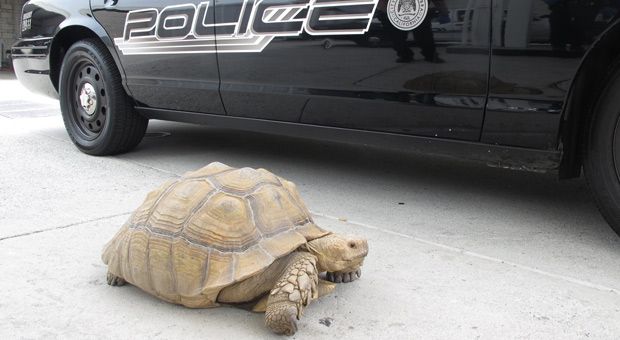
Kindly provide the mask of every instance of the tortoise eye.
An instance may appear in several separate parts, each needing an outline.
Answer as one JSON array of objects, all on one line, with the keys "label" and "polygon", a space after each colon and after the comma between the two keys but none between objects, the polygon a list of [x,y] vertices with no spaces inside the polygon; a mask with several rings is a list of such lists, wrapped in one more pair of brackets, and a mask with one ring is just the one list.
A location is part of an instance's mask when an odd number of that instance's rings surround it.
[{"label": "tortoise eye", "polygon": [[352,248],[356,248],[356,244],[353,242],[349,242],[349,247]]}]

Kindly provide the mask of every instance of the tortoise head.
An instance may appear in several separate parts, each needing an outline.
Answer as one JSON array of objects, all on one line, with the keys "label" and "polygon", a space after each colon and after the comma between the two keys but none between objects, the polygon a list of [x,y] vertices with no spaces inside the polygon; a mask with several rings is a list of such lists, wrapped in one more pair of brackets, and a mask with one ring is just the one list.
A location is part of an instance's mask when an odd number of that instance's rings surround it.
[{"label": "tortoise head", "polygon": [[320,272],[327,272],[326,278],[333,282],[349,282],[358,278],[361,274],[361,267],[365,258],[368,253],[368,244],[366,239],[354,236],[335,234],[331,234],[309,241],[306,246],[308,251],[317,257],[317,267]]}]

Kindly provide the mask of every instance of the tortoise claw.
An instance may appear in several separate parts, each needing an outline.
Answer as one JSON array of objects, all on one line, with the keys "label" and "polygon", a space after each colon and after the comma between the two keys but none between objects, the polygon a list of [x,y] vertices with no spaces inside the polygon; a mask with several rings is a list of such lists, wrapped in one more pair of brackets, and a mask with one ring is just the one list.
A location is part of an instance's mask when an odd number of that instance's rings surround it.
[{"label": "tortoise claw", "polygon": [[111,286],[122,286],[126,284],[126,281],[122,278],[113,274],[108,272],[107,275],[107,283]]},{"label": "tortoise claw", "polygon": [[352,282],[356,280],[360,277],[361,277],[361,268],[359,268],[355,271],[351,272],[327,272],[326,275],[326,280],[336,283],[347,283]]}]

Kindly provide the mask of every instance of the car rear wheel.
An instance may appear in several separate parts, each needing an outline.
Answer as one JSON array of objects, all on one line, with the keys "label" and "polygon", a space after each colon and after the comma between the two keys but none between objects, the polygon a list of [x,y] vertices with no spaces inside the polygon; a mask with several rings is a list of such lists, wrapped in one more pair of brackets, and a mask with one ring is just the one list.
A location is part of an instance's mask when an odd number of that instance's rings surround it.
[{"label": "car rear wheel", "polygon": [[61,109],[66,130],[74,144],[84,153],[100,156],[117,154],[129,151],[139,144],[145,133],[149,120],[138,114],[135,110],[132,102],[122,86],[120,74],[111,55],[103,43],[94,39],[78,41],[68,49],[62,64],[60,75],[60,97]]},{"label": "car rear wheel", "polygon": [[586,178],[601,212],[604,217],[617,234],[620,235],[620,95],[620,64],[617,64],[610,76],[609,80],[596,105],[592,122],[590,126],[585,148],[584,171]]}]

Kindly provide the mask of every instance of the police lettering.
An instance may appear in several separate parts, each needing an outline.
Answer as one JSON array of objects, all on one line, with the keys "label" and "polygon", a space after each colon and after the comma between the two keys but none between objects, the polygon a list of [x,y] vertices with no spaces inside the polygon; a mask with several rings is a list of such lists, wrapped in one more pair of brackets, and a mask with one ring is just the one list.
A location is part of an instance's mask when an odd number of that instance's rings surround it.
[{"label": "police lettering", "polygon": [[283,4],[281,0],[245,0],[245,2],[237,5],[226,5],[217,8],[217,17],[223,21],[215,23],[211,0],[197,4],[192,3],[165,7],[160,10],[153,8],[129,11],[126,18],[123,43],[145,41],[155,39],[159,41],[192,40],[213,40],[216,34],[232,37],[283,36],[298,36],[305,30],[309,35],[363,34],[367,31],[377,4],[378,0],[292,0]]}]

